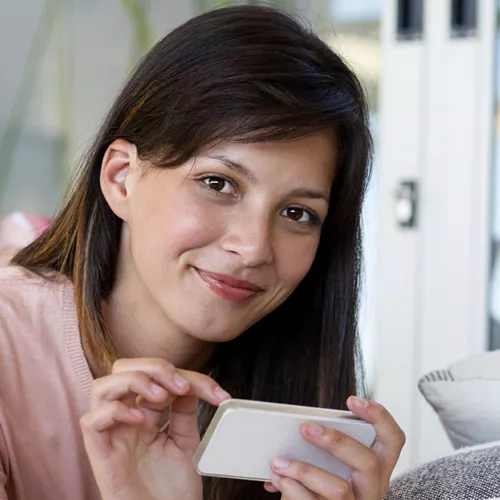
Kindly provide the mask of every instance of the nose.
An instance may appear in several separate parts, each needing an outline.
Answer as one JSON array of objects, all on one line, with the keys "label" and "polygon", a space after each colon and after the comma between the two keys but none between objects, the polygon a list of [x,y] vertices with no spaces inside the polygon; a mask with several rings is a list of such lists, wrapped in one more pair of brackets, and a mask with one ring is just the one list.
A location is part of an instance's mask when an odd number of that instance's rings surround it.
[{"label": "nose", "polygon": [[273,254],[271,242],[271,231],[272,231],[269,214],[258,214],[253,213],[244,215],[234,220],[228,228],[222,244],[223,249],[228,252],[235,254],[239,259],[240,263],[248,267],[256,267],[273,261]]}]

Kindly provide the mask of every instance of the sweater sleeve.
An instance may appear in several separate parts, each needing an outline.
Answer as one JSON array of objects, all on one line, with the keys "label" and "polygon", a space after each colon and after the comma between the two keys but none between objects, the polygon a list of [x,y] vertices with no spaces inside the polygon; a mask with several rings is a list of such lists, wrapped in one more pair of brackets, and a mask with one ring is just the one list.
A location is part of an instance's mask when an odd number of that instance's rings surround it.
[{"label": "sweater sleeve", "polygon": [[[5,405],[4,394],[3,395],[0,389],[0,500],[6,500],[8,499],[6,491],[10,470],[9,452],[4,430],[4,413]],[[0,341],[2,341],[6,336],[3,331],[6,330],[5,319],[7,313],[4,299],[0,286]],[[2,357],[0,357],[0,373],[3,375],[6,369],[3,362],[4,361]],[[1,354],[5,354],[4,343],[0,342],[0,352]]]},{"label": "sweater sleeve", "polygon": [[7,485],[8,465],[7,452],[7,448],[2,428],[0,426],[0,500],[8,500],[6,489]]},{"label": "sweater sleeve", "polygon": [[4,476],[3,471],[0,470],[0,500],[8,500],[8,498],[5,489],[5,474]]}]

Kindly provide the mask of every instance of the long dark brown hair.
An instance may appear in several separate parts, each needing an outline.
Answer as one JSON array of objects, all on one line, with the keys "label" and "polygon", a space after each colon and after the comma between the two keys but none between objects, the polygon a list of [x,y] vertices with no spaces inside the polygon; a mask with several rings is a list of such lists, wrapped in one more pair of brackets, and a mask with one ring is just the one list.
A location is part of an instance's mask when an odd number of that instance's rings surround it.
[{"label": "long dark brown hair", "polygon": [[[117,353],[103,317],[102,304],[112,291],[119,247],[122,222],[110,209],[101,191],[99,177],[104,152],[115,139],[124,139],[136,145],[139,156],[159,168],[175,168],[198,154],[205,146],[225,141],[276,141],[302,137],[324,130],[335,130],[340,150],[329,210],[312,267],[297,289],[281,306],[232,341],[218,345],[211,361],[211,375],[235,397],[344,409],[347,397],[359,389],[357,319],[362,266],[361,208],[369,177],[371,150],[366,101],[359,81],[341,58],[307,28],[288,14],[267,7],[241,6],[212,11],[188,21],[164,38],[146,55],[124,87],[102,125],[51,228],[14,258],[13,263],[39,273],[51,270],[68,277],[73,283],[82,342],[92,371],[96,376],[109,372]],[[206,479],[205,500],[260,499],[268,496],[260,484],[238,481]],[[213,413],[213,408],[201,405],[200,422],[202,433]]]}]

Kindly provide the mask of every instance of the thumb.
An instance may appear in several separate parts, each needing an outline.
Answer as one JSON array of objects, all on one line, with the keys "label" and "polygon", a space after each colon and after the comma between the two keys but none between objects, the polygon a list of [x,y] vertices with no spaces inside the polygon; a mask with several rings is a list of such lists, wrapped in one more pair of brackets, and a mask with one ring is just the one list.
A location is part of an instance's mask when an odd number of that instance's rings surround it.
[{"label": "thumb", "polygon": [[193,455],[200,441],[200,435],[198,425],[198,397],[190,395],[186,396],[180,396],[175,399],[170,408],[169,437],[174,441],[178,448],[188,455]]}]

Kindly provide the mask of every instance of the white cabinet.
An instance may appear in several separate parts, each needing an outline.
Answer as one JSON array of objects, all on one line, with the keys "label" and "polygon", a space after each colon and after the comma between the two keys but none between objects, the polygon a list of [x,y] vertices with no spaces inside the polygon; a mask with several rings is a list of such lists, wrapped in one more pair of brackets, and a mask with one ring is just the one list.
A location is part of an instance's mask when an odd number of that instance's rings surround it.
[{"label": "white cabinet", "polygon": [[[406,432],[408,440],[397,470],[402,470],[450,451],[451,446],[437,418],[417,390],[418,379],[424,373],[488,349],[488,292],[492,150],[494,40],[496,11],[495,0],[466,1],[430,0],[422,2],[422,30],[411,37],[412,13],[419,2],[386,0],[383,13],[382,47],[383,61],[380,114],[380,178],[378,295],[375,396],[391,410]],[[401,227],[397,221],[397,193],[400,182],[415,181],[417,189],[416,227]],[[454,7],[473,8],[477,8],[475,20],[468,12],[454,12]],[[398,37],[398,24],[410,32],[410,36]]]}]

